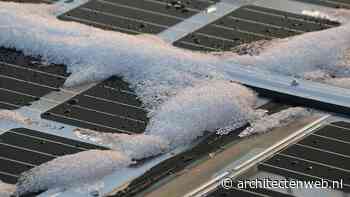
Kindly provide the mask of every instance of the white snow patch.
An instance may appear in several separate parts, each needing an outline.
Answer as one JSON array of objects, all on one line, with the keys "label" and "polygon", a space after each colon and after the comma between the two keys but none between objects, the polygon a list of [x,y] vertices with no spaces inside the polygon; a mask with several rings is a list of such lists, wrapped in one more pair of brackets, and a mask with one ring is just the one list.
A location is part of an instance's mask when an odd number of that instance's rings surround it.
[{"label": "white snow patch", "polygon": [[211,81],[193,87],[187,88],[180,92],[175,96],[171,98],[161,106],[159,110],[153,112],[152,117],[146,131],[147,134],[159,136],[164,138],[169,141],[172,146],[176,146],[189,143],[195,139],[203,135],[203,132],[208,131],[214,131],[222,127],[229,126],[240,127],[247,123],[253,113],[253,107],[256,101],[256,95],[249,89],[235,83],[223,81]]},{"label": "white snow patch", "polygon": [[160,137],[156,136],[140,134],[136,135],[119,134],[107,133],[96,132],[91,130],[81,129],[76,129],[75,134],[80,138],[88,140],[104,146],[107,146],[114,150],[115,150],[127,156],[132,159],[137,160],[153,156],[158,155],[167,151],[170,149],[169,144],[167,141]]},{"label": "white snow patch", "polygon": [[[326,13],[344,23],[341,26],[321,31],[307,33],[297,36],[281,39],[277,39],[273,40],[269,43],[259,43],[252,49],[248,49],[248,54],[239,56],[228,52],[222,54],[221,57],[234,64],[246,65],[252,67],[290,76],[302,77],[306,73],[312,72],[316,70],[321,70],[330,75],[344,75],[341,73],[346,73],[350,76],[349,68],[350,44],[350,11],[346,10],[333,10]],[[254,47],[254,43],[249,45]],[[254,56],[249,53],[254,52]]]},{"label": "white snow patch", "polygon": [[[221,128],[234,128],[242,126],[253,117],[253,108],[255,101],[255,93],[240,85],[218,80],[231,80],[228,70],[233,70],[238,65],[267,70],[281,74],[302,76],[307,72],[322,70],[326,72],[335,72],[341,63],[345,71],[348,67],[344,63],[345,52],[350,46],[350,24],[324,31],[309,33],[291,38],[273,41],[252,55],[239,56],[235,53],[213,54],[196,53],[174,47],[155,36],[143,35],[136,36],[102,30],[73,22],[58,21],[55,17],[56,7],[42,7],[18,4],[0,3],[0,46],[22,50],[24,54],[42,57],[44,62],[68,65],[69,71],[73,73],[66,82],[65,86],[73,86],[83,83],[105,79],[113,75],[121,76],[130,83],[147,108],[151,109],[150,122],[145,135],[130,136],[120,135],[89,135],[98,141],[110,141],[110,146],[119,151],[89,151],[59,158],[25,173],[19,181],[17,193],[19,194],[51,188],[68,187],[75,183],[96,180],[130,164],[132,158],[139,158],[160,153],[166,149],[189,143],[203,135],[203,131],[214,131]],[[246,130],[246,133],[263,132],[304,113],[297,108],[280,114],[272,120],[262,118],[254,123],[251,130]],[[134,145],[135,149],[128,149]]]},{"label": "white snow patch", "polygon": [[9,197],[15,192],[16,188],[16,186],[14,185],[9,184],[5,183],[0,180],[0,197]]},{"label": "white snow patch", "polygon": [[80,137],[97,143],[104,144],[127,155],[133,159],[139,159],[151,156],[157,155],[180,145],[187,145],[199,137],[203,135],[205,131],[214,132],[218,129],[223,127],[230,126],[230,128],[238,128],[243,126],[256,115],[253,109],[256,102],[256,96],[254,92],[247,88],[232,82],[222,81],[211,81],[198,84],[193,87],[186,88],[160,106],[160,108],[150,114],[150,122],[146,129],[145,134],[139,135],[110,134],[108,133],[103,134],[87,130],[76,130],[76,134]]},{"label": "white snow patch", "polygon": [[28,125],[32,124],[32,120],[29,118],[16,111],[4,110],[0,110],[0,120],[4,120],[16,122],[26,125]]},{"label": "white snow patch", "polygon": [[107,151],[95,150],[91,150],[75,154],[59,157],[49,162],[34,168],[22,174],[17,184],[16,195],[21,195],[44,190],[60,188],[61,189],[74,187],[76,185],[80,185],[85,183],[94,182],[118,170],[120,170],[126,167],[132,163],[127,157],[115,151],[105,150]]},{"label": "white snow patch", "polygon": [[323,31],[307,33],[301,36],[297,36],[284,39],[278,39],[273,41],[269,47],[260,52],[258,56],[245,55],[237,57],[238,56],[229,57],[229,55],[225,54],[226,58],[233,63],[237,63],[273,72],[290,76],[297,76],[302,77],[304,73],[316,70],[323,70],[326,72],[333,73],[342,72],[338,69],[344,70],[349,69],[349,65],[346,67],[339,67],[346,57],[346,52],[350,47],[350,23],[345,25]]},{"label": "white snow patch", "polygon": [[311,115],[313,113],[308,109],[307,109],[299,107],[292,107],[294,108],[289,108],[285,110],[280,111],[280,112],[265,116],[263,118],[259,119],[254,122],[252,122],[250,127],[246,128],[244,131],[239,134],[240,137],[244,137],[259,133],[264,133],[270,131],[270,130],[278,127],[282,127],[287,125],[299,118]]},{"label": "white snow patch", "polygon": [[334,21],[338,21],[337,20],[330,16],[330,15],[323,12],[318,11],[314,10],[304,10],[303,9],[302,14],[305,15],[318,18],[330,20]]},{"label": "white snow patch", "polygon": [[307,15],[313,17],[325,19],[333,21],[337,21],[341,23],[349,23],[350,19],[350,14],[349,10],[343,9],[330,9],[326,11],[309,10],[304,10],[303,9],[302,14]]}]

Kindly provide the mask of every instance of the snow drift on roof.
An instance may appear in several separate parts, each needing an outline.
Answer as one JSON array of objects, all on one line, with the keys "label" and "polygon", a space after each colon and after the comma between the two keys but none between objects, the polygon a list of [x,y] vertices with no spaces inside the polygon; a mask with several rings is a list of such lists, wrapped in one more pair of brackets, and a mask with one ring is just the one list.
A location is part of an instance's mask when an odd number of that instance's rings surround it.
[{"label": "snow drift on roof", "polygon": [[232,62],[254,67],[285,75],[302,77],[304,73],[316,70],[323,70],[326,72],[331,73],[340,72],[349,68],[350,66],[342,67],[343,62],[346,57],[346,52],[350,47],[350,23],[349,23],[342,26],[322,31],[316,32],[306,33],[300,36],[298,36],[282,39],[273,40],[269,46],[260,51],[259,55],[255,55],[232,56],[225,54],[228,60]]},{"label": "snow drift on roof", "polygon": [[260,133],[264,133],[273,129],[277,127],[282,127],[287,125],[291,123],[295,120],[299,118],[308,116],[312,114],[312,111],[309,110],[304,108],[298,107],[292,107],[294,108],[289,108],[273,114],[271,115],[264,116],[264,117],[252,123],[250,127],[246,128],[244,131],[239,134],[240,137],[244,137]]},{"label": "snow drift on roof", "polygon": [[[153,109],[150,115],[151,119],[145,135],[139,135],[132,139],[123,135],[115,136],[119,143],[111,145],[120,152],[104,151],[91,151],[59,158],[25,173],[18,184],[17,194],[57,187],[66,187],[73,183],[98,179],[130,164],[132,159],[136,159],[160,153],[169,146],[173,147],[190,142],[203,134],[205,130],[213,131],[222,127],[239,127],[246,123],[251,117],[255,99],[254,93],[240,85],[228,82],[231,78],[228,70],[234,70],[236,65],[248,65],[261,69],[292,75],[299,75],[316,69],[331,70],[339,63],[344,54],[344,50],[350,47],[350,25],[346,24],[340,27],[320,32],[310,33],[292,38],[274,41],[254,56],[248,55],[240,56],[234,53],[216,54],[192,52],[174,47],[155,36],[142,35],[136,36],[102,30],[73,22],[66,22],[60,21],[55,18],[53,7],[45,6],[39,7],[35,6],[4,3],[0,3],[0,46],[12,48],[23,51],[25,55],[39,56],[48,63],[65,64],[72,74],[66,82],[65,86],[71,86],[87,82],[105,79],[113,75],[120,75],[134,87],[137,94],[148,108]],[[136,144],[135,149],[126,151],[126,148]],[[96,136],[101,140],[106,140],[106,136]]]},{"label": "snow drift on roof", "polygon": [[350,18],[350,14],[349,10],[345,9],[328,9],[327,11],[319,12],[321,11],[313,10],[306,10],[302,11],[302,14],[314,17],[326,19],[333,21],[337,21],[341,23],[349,23]]},{"label": "snow drift on roof", "polygon": [[78,184],[94,182],[116,171],[126,167],[132,163],[128,158],[115,151],[90,150],[71,155],[63,156],[34,168],[29,171],[22,174],[17,184],[16,196],[50,189],[61,188],[70,188]]},{"label": "snow drift on roof", "polygon": [[101,145],[110,147],[110,148],[119,152],[125,155],[134,160],[138,160],[158,155],[167,151],[170,149],[169,144],[166,140],[160,137],[156,136],[140,134],[134,135],[123,134],[111,133],[103,133],[90,130],[82,129],[76,129],[75,133],[79,138],[83,139],[88,140]]},{"label": "snow drift on roof", "polygon": [[150,114],[151,119],[145,133],[141,135],[133,135],[101,133],[87,130],[77,130],[76,133],[79,137],[93,141],[102,144],[107,145],[113,149],[121,152],[133,159],[140,159],[159,154],[176,147],[180,145],[188,145],[196,139],[204,134],[205,131],[213,132],[220,128],[228,126],[234,129],[244,126],[255,114],[253,107],[256,101],[256,96],[254,92],[247,88],[232,82],[222,81],[212,81],[198,84],[193,87],[186,88],[160,106],[160,108]]},{"label": "snow drift on roof", "polygon": [[147,128],[146,134],[159,136],[167,139],[171,145],[176,146],[189,143],[200,136],[202,136],[204,131],[215,131],[220,128],[233,125],[237,128],[241,127],[247,123],[253,113],[252,107],[255,105],[256,100],[256,96],[252,91],[247,88],[232,82],[220,81],[210,81],[183,90],[163,104],[159,109],[151,114],[151,120]]}]

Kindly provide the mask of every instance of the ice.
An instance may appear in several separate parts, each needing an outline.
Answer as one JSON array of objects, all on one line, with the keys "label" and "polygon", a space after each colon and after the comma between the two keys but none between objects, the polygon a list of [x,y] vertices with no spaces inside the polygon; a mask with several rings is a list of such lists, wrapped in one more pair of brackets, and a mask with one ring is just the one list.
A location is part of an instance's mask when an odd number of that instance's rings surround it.
[{"label": "ice", "polygon": [[238,135],[241,137],[246,137],[254,134],[267,132],[277,127],[282,127],[287,125],[299,118],[308,116],[312,114],[312,110],[299,107],[292,107],[273,114],[265,116],[251,123],[251,126],[247,128],[242,132]]},{"label": "ice", "polygon": [[98,150],[90,150],[71,155],[59,157],[49,162],[34,168],[26,172],[21,175],[17,184],[16,195],[21,195],[51,189],[59,188],[61,189],[74,187],[74,185],[94,182],[118,170],[120,170],[126,167],[132,163],[129,158],[115,151],[105,150],[106,151]]},{"label": "ice", "polygon": [[0,197],[9,197],[14,193],[16,189],[15,185],[8,184],[3,182],[0,179]]}]

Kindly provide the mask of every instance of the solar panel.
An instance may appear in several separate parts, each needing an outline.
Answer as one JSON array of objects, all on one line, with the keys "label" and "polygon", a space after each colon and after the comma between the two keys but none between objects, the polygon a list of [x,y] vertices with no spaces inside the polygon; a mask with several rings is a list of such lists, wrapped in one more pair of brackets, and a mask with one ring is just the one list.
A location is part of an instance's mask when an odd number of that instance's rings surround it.
[{"label": "solar panel", "polygon": [[292,197],[292,195],[281,193],[279,192],[266,189],[258,188],[251,188],[241,189],[237,187],[237,184],[235,184],[235,186],[231,189],[225,189],[221,187],[216,190],[208,195],[210,197],[225,197],[225,196],[229,197],[233,196],[242,197]]},{"label": "solar panel", "polygon": [[258,168],[263,171],[269,172],[289,178],[301,180],[319,180],[323,179],[329,181],[336,181],[343,180],[343,188],[338,188],[348,193],[350,192],[350,153],[349,149],[350,141],[349,137],[350,129],[350,123],[339,122],[323,127],[312,134],[274,156],[270,159],[260,164]]},{"label": "solar panel", "polygon": [[[345,146],[349,147],[350,141],[349,137],[350,131],[350,123],[344,122],[337,122],[325,126],[319,129],[309,136],[301,140],[295,144],[278,153],[271,158],[257,165],[259,170],[282,176],[288,179],[295,179],[304,181],[311,180],[315,180],[336,181],[343,180],[343,188],[338,188],[344,192],[350,193],[350,153]],[[242,189],[237,187],[237,181],[233,188],[228,190],[221,187],[217,188],[214,192],[209,195],[210,197],[223,196],[244,196],[251,197],[260,196],[285,197],[292,196],[289,194],[281,193],[263,188],[246,188]]]},{"label": "solar panel", "polygon": [[56,158],[57,157],[69,154],[74,154],[83,151],[94,149],[107,150],[107,148],[94,145],[69,139],[24,128],[19,128],[10,130],[0,135],[0,180],[6,183],[15,184],[20,174],[34,167],[42,164]]},{"label": "solar panel", "polygon": [[295,1],[300,1],[306,3],[316,4],[321,6],[325,6],[333,8],[345,8],[350,9],[350,2],[347,0],[297,0]]},{"label": "solar panel", "polygon": [[12,110],[23,106],[27,106],[41,97],[53,91],[59,91],[59,87],[63,84],[68,74],[64,65],[42,65],[37,59],[26,56],[22,53],[11,49],[0,48],[0,108]]},{"label": "solar panel", "polygon": [[323,20],[276,10],[272,9],[249,5],[240,8],[208,25],[190,34],[175,42],[174,45],[180,47],[193,50],[206,51],[228,51],[239,45],[260,40],[270,40],[274,38],[283,38],[308,32],[316,31],[340,25],[338,23],[326,20]]},{"label": "solar panel", "polygon": [[136,133],[141,133],[145,130],[146,124],[148,121],[147,114],[147,110],[143,108],[141,102],[130,88],[128,84],[118,77],[111,77],[111,78],[93,87],[62,104],[55,107],[42,115],[43,118],[71,125],[103,132],[108,132],[127,133],[131,134]]},{"label": "solar panel", "polygon": [[[141,176],[131,182],[128,187],[112,196],[115,197],[129,197],[134,196],[140,192],[143,191],[164,178],[172,174],[175,174],[181,171],[194,162],[209,156],[210,153],[218,152],[226,145],[237,140],[241,138],[237,135],[245,129],[247,125],[225,135],[217,135],[216,133],[212,132],[201,142],[192,148],[186,151],[164,161],[159,164],[151,169]],[[278,103],[270,102],[269,104],[261,106],[260,109],[268,110],[270,114],[276,113],[286,108],[288,106]],[[278,108],[275,107],[278,105]]]},{"label": "solar panel", "polygon": [[156,34],[161,32],[169,27],[174,25],[194,15],[204,9],[215,3],[215,1],[193,0],[175,1],[177,0],[93,0],[58,17],[60,19],[70,21],[75,21],[100,28],[132,34],[138,34],[143,33]]},{"label": "solar panel", "polygon": [[2,1],[6,2],[10,2],[25,3],[48,3],[50,4],[55,2],[59,0],[0,0],[0,2]]}]

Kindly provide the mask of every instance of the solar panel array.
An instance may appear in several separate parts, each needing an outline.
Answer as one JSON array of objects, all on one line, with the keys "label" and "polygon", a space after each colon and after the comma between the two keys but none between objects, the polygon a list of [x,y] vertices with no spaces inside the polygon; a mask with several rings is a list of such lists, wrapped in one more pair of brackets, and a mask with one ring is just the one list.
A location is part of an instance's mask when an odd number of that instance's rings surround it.
[{"label": "solar panel array", "polygon": [[147,111],[142,106],[141,102],[130,88],[128,84],[118,77],[111,77],[111,78],[101,83],[78,95],[64,103],[57,106],[42,115],[43,118],[64,123],[67,124],[103,132],[131,133],[141,133],[145,130],[146,124],[148,120],[147,115]]},{"label": "solar panel array", "polygon": [[69,154],[74,154],[83,151],[93,149],[106,150],[107,148],[102,147],[61,137],[32,130],[23,128],[19,128],[10,130],[0,135],[0,180],[6,183],[15,184],[20,174],[31,169],[32,168],[47,162],[57,157]]},{"label": "solar panel array", "polygon": [[64,91],[74,97],[64,104],[51,99],[48,101],[56,103],[58,106],[48,112],[43,114],[43,118],[54,120],[64,123],[100,131],[111,132],[140,133],[144,131],[147,120],[147,111],[142,107],[142,103],[128,86],[121,78],[113,77],[80,94],[70,90],[60,89],[69,75],[66,70],[66,67],[62,65],[46,65],[41,63],[39,59],[26,56],[22,53],[11,49],[0,48],[0,109],[14,110],[24,106],[30,106],[32,102],[42,99],[48,99],[42,97],[54,91]]},{"label": "solar panel array", "polygon": [[41,64],[39,60],[37,59],[26,56],[22,53],[11,49],[0,48],[0,109],[8,109],[10,110],[29,105],[33,102],[39,100],[39,98],[53,91],[59,91],[59,87],[63,84],[68,74],[64,65],[51,65],[49,66]]},{"label": "solar panel array", "polygon": [[350,1],[348,0],[297,0],[295,1],[300,1],[306,3],[316,4],[321,6],[325,6],[333,8],[343,8],[350,9]]},{"label": "solar panel array", "polygon": [[261,7],[250,5],[240,8],[204,27],[190,34],[175,42],[174,45],[180,47],[193,50],[206,51],[229,51],[239,45],[260,40],[270,40],[274,38],[283,38],[309,32],[321,30],[340,25],[338,23],[309,17]]},{"label": "solar panel array", "polygon": [[74,21],[105,29],[113,30],[125,33],[134,34],[147,33],[152,34],[156,34],[161,32],[169,27],[174,25],[194,15],[204,9],[215,3],[215,1],[201,0],[180,0],[182,1],[174,0],[93,0],[58,17],[63,20]]},{"label": "solar panel array", "polygon": [[6,2],[10,2],[25,3],[50,3],[48,4],[53,3],[59,0],[0,0],[0,2],[2,1]]},{"label": "solar panel array", "polygon": [[234,183],[232,189],[225,189],[220,187],[219,189],[207,196],[212,197],[236,197],[234,196],[241,197],[294,197],[291,195],[279,192],[266,189],[258,188],[252,188],[242,189],[237,187],[237,183]]},{"label": "solar panel array", "polygon": [[344,184],[343,190],[349,194],[350,192],[350,123],[342,122],[336,122],[328,125],[318,130],[314,133],[286,149],[259,165],[259,169],[265,171],[280,175],[284,177],[302,180],[320,180],[322,179],[332,181],[338,181],[342,179]]},{"label": "solar panel array", "polygon": [[[218,135],[212,132],[202,141],[198,144],[192,148],[179,154],[164,161],[152,168],[144,174],[131,182],[128,186],[111,197],[129,197],[134,196],[155,184],[159,181],[173,174],[177,174],[183,170],[194,162],[208,157],[210,153],[214,153],[219,151],[226,145],[230,143],[240,139],[240,138],[237,134],[244,130],[248,125],[246,125],[226,135]],[[267,104],[260,107],[259,109],[267,110],[269,115],[270,114],[276,113],[290,106],[275,102],[271,102]],[[142,161],[138,161],[138,163],[142,163]]]},{"label": "solar panel array", "polygon": [[[350,193],[350,152],[349,148],[350,142],[350,123],[342,122],[337,122],[324,126],[312,134],[275,155],[271,158],[258,165],[258,170],[272,173],[286,178],[287,179],[294,179],[303,181],[312,180],[319,180],[338,181],[343,180],[343,188],[338,188],[346,193]],[[270,196],[287,197],[292,195],[260,188],[253,188],[238,189],[237,186],[230,190],[219,188],[208,196],[238,196],[247,197]]]}]

